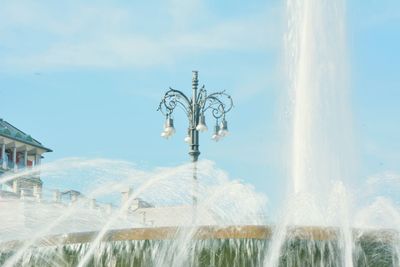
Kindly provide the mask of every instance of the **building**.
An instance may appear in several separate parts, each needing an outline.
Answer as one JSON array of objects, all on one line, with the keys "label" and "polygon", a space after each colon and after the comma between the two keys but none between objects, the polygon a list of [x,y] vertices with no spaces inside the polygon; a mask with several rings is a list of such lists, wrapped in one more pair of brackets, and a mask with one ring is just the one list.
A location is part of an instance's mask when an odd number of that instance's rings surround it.
[{"label": "building", "polygon": [[[52,151],[30,136],[4,120],[0,118],[0,180],[4,181],[0,186],[0,216],[2,220],[0,227],[0,240],[25,239],[33,232],[42,230],[43,223],[50,221],[60,220],[56,227],[52,228],[51,234],[56,234],[72,232],[92,231],[99,230],[110,221],[111,216],[119,216],[112,226],[116,229],[120,228],[161,226],[178,226],[189,225],[193,223],[194,210],[192,205],[162,206],[156,206],[138,197],[132,199],[133,189],[129,187],[121,189],[122,197],[121,206],[117,207],[109,203],[102,203],[86,197],[78,191],[74,190],[61,191],[57,189],[53,190],[53,199],[49,201],[42,197],[42,188],[43,184],[40,175],[40,170],[32,167],[40,165],[44,154]],[[196,224],[215,225],[218,219],[213,212],[200,207],[196,207]],[[74,205],[74,216],[65,216],[65,207]],[[124,207],[125,203],[130,206]]]},{"label": "building", "polygon": [[127,210],[127,218],[136,225],[148,227],[149,226],[165,227],[172,226],[185,226],[193,224],[193,220],[194,212],[196,212],[196,223],[206,225],[217,225],[218,219],[216,215],[210,210],[203,207],[197,207],[194,209],[193,205],[160,206],[157,207],[150,203],[140,198],[131,199],[133,192],[132,188],[127,188],[122,191],[122,207],[128,200],[130,205]]},{"label": "building", "polygon": [[41,164],[41,160],[44,153],[52,152],[52,150],[44,146],[38,141],[1,118],[0,121],[0,176],[4,176],[11,173],[21,173],[21,176],[1,184],[0,196],[6,196],[11,197],[13,192],[15,197],[20,197],[21,195],[30,196],[40,195],[42,187],[42,182],[39,171],[35,172],[26,172],[25,175],[23,171]]}]

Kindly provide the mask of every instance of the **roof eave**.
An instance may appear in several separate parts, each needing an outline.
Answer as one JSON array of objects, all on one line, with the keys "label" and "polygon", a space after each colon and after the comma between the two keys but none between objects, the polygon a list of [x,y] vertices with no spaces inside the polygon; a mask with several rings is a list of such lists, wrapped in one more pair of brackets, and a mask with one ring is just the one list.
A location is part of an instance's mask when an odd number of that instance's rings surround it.
[{"label": "roof eave", "polygon": [[46,151],[47,152],[52,152],[54,151],[46,147],[39,145],[31,143],[27,141],[23,140],[7,135],[0,133],[0,136],[11,139],[15,141],[17,141],[28,145],[42,149]]}]

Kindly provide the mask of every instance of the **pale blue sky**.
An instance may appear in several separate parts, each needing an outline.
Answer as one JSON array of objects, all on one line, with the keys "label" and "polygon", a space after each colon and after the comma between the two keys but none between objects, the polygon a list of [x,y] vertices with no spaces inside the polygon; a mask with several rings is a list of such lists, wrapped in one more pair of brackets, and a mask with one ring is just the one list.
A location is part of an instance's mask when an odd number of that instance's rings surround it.
[{"label": "pale blue sky", "polygon": [[[176,116],[177,135],[168,142],[159,137],[164,119],[155,109],[168,86],[190,93],[191,70],[199,70],[200,83],[205,84],[209,91],[225,89],[234,97],[235,108],[228,117],[231,135],[220,143],[210,141],[211,131],[201,136],[201,157],[213,160],[231,175],[255,186],[256,190],[265,193],[269,198],[273,210],[282,199],[284,188],[281,145],[284,141],[280,124],[280,98],[282,89],[281,50],[283,31],[283,1],[209,1],[167,1],[32,1],[0,1],[0,97],[2,101],[0,117],[29,133],[55,151],[46,156],[46,162],[66,157],[102,157],[132,161],[145,168],[176,165],[188,161],[187,147],[183,140],[187,123],[182,114]],[[360,158],[360,179],[386,172],[400,173],[400,2],[394,0],[378,1],[366,0],[348,1],[348,40],[353,111]]]}]

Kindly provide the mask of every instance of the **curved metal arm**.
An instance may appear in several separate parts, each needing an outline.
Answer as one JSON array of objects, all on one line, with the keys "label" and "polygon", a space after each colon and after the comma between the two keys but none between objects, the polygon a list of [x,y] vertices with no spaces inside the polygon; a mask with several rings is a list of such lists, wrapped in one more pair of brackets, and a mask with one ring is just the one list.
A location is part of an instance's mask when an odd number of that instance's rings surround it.
[{"label": "curved metal arm", "polygon": [[198,82],[197,77],[197,72],[194,72],[192,83],[193,95],[190,99],[181,91],[171,88],[166,92],[159,105],[157,110],[167,117],[170,117],[174,110],[177,106],[181,107],[187,115],[189,122],[189,128],[193,131],[192,135],[197,131],[196,127],[199,122],[200,116],[203,116],[206,111],[211,110],[212,115],[218,122],[221,118],[225,119],[225,115],[233,108],[233,101],[230,95],[226,94],[225,91],[216,92],[208,95],[204,85],[198,90],[197,89]]},{"label": "curved metal arm", "polygon": [[169,89],[165,94],[161,101],[157,110],[161,112],[162,114],[166,116],[170,116],[175,108],[179,104],[180,107],[182,107],[186,114],[189,116],[191,112],[191,102],[187,96],[185,94],[178,90],[172,89],[174,88],[169,88]]},{"label": "curved metal arm", "polygon": [[233,101],[230,95],[226,94],[225,91],[218,92],[211,94],[207,96],[206,90],[201,91],[199,94],[199,105],[201,108],[201,112],[203,113],[210,109],[212,114],[214,118],[218,120],[231,110],[233,106]]}]

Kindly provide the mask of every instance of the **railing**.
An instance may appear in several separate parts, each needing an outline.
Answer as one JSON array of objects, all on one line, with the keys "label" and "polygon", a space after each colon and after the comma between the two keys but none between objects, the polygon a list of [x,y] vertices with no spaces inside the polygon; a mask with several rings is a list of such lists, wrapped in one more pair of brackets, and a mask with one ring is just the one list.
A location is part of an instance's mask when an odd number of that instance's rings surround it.
[{"label": "railing", "polygon": [[[14,163],[12,160],[7,160],[4,168],[3,164],[5,160],[4,159],[0,159],[0,169],[5,170],[9,170],[14,169],[15,164]],[[18,169],[24,169],[28,167],[29,168],[33,166],[26,165],[25,164],[24,162],[20,162],[16,164]]]},{"label": "railing", "polygon": [[7,160],[6,163],[5,167],[7,168],[4,168],[3,164],[5,160],[4,159],[0,159],[0,168],[2,169],[6,169],[6,170],[15,168],[14,167],[14,162],[10,160]]}]

